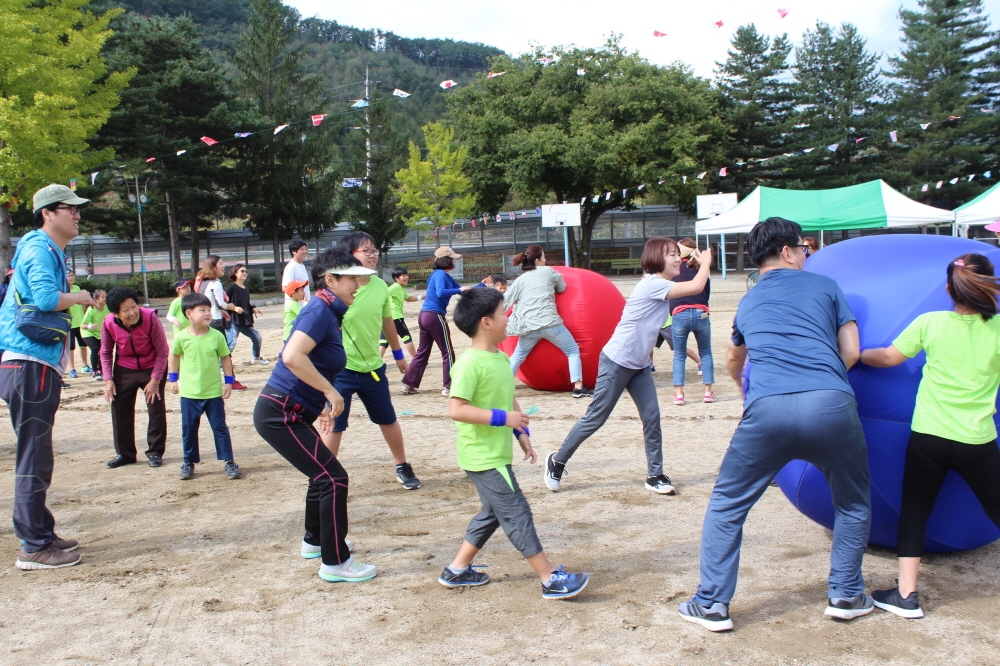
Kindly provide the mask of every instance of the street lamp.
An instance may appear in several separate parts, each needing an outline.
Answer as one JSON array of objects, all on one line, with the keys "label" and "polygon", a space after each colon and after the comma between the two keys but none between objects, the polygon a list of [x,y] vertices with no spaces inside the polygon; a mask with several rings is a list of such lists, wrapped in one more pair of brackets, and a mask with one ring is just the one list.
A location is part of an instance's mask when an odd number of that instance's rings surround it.
[{"label": "street lamp", "polygon": [[149,202],[146,194],[149,184],[155,187],[158,183],[157,179],[153,177],[147,178],[140,194],[140,189],[138,176],[134,176],[134,181],[135,193],[133,194],[130,188],[128,179],[120,175],[116,175],[113,180],[114,184],[126,186],[129,201],[136,204],[138,216],[138,228],[140,244],[140,271],[142,276],[144,296],[143,307],[151,307],[148,296],[147,269],[144,258],[144,238],[142,224],[142,204]]}]

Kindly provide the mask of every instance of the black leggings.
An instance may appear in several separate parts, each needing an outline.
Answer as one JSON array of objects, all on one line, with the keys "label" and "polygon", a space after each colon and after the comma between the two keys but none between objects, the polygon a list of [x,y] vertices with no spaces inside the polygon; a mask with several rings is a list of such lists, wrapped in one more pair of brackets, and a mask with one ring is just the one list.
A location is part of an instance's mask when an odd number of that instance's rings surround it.
[{"label": "black leggings", "polygon": [[948,471],[953,469],[965,480],[978,499],[988,517],[1000,528],[1000,452],[996,440],[980,445],[967,444],[927,434],[912,432],[906,450],[901,507],[897,535],[899,557],[923,557],[926,525]]},{"label": "black leggings", "polygon": [[348,530],[347,498],[348,494],[348,474],[322,441],[319,433],[312,425],[316,417],[283,392],[266,385],[256,403],[253,419],[258,434],[297,469],[309,478],[306,500],[304,542],[321,547],[322,563],[329,565],[341,564],[351,557],[345,540]]},{"label": "black leggings", "polygon": [[102,375],[101,363],[100,358],[101,339],[97,338],[84,336],[82,339],[90,351],[90,366],[95,374]]}]

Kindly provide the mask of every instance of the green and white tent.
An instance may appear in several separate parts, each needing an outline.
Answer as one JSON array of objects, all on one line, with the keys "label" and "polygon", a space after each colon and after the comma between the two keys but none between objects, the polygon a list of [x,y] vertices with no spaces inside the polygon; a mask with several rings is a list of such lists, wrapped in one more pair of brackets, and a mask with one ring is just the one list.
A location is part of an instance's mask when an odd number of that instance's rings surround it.
[{"label": "green and white tent", "polygon": [[880,179],[848,187],[823,190],[790,190],[762,187],[756,189],[734,208],[721,215],[695,222],[697,235],[740,233],[747,233],[759,222],[771,217],[782,217],[799,223],[805,231],[829,231],[855,229],[953,224],[956,213],[916,202],[897,191]]},{"label": "green and white tent", "polygon": [[967,227],[973,225],[983,225],[992,223],[1000,220],[1000,182],[969,202],[955,209],[956,221],[960,226]]}]

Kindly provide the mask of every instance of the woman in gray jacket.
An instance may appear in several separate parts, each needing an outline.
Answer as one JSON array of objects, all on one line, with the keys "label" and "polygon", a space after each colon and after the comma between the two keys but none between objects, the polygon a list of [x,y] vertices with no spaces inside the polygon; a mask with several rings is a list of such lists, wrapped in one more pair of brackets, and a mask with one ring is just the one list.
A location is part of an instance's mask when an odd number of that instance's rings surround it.
[{"label": "woman in gray jacket", "polygon": [[509,335],[519,336],[518,343],[510,360],[512,373],[516,374],[520,366],[537,343],[543,339],[548,340],[565,354],[568,358],[571,381],[574,385],[573,398],[591,397],[593,392],[583,384],[582,364],[579,347],[556,310],[555,294],[566,291],[566,284],[562,275],[546,265],[544,252],[540,245],[530,245],[525,251],[514,258],[513,263],[525,272],[513,282],[505,294],[505,308],[516,306],[508,322],[507,331]]}]

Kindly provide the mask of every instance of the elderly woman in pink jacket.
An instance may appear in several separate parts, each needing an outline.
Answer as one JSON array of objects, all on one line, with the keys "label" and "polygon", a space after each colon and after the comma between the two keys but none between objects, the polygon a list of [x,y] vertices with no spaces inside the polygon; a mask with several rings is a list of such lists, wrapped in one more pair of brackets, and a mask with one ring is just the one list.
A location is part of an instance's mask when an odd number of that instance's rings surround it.
[{"label": "elderly woman in pink jacket", "polygon": [[102,329],[100,357],[105,384],[104,397],[112,406],[113,437],[117,456],[106,464],[110,468],[137,463],[137,452],[135,440],[135,399],[140,388],[144,393],[148,413],[147,446],[146,456],[150,467],[160,467],[166,439],[166,417],[164,401],[165,378],[169,349],[163,329],[154,309],[140,308],[138,294],[129,287],[116,287],[107,294],[107,306],[111,313],[105,318]]}]

